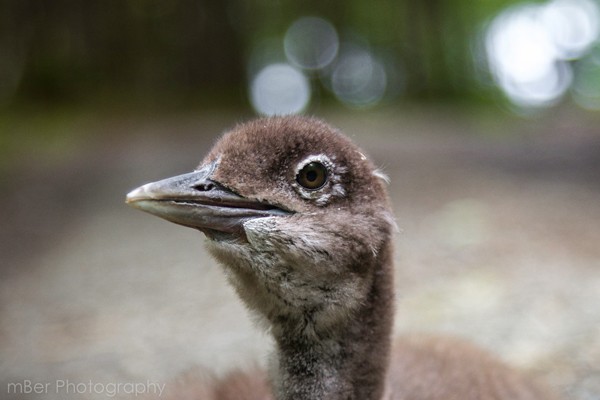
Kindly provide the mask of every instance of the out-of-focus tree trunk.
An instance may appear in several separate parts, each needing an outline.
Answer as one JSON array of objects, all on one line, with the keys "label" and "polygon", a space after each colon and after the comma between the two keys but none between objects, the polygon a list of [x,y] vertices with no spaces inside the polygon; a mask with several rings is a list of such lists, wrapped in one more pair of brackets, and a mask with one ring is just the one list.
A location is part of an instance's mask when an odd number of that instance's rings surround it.
[{"label": "out-of-focus tree trunk", "polygon": [[[235,6],[235,1],[185,0],[172,1],[152,0],[12,0],[0,5],[3,25],[0,29],[4,63],[17,63],[21,71],[17,94],[22,97],[55,100],[93,96],[96,91],[110,92],[114,88],[122,97],[159,96],[164,92],[187,96],[198,96],[208,93],[238,92],[244,78],[241,40],[230,19],[230,9]],[[20,43],[20,47],[15,49],[14,39]]]},{"label": "out-of-focus tree trunk", "polygon": [[458,0],[422,0],[420,1],[404,1],[402,9],[404,28],[400,36],[402,58],[405,62],[407,75],[407,91],[410,96],[426,98],[439,97],[451,97],[463,94],[468,91],[470,65],[471,61],[469,57],[468,50],[470,39],[462,13],[462,2]]}]

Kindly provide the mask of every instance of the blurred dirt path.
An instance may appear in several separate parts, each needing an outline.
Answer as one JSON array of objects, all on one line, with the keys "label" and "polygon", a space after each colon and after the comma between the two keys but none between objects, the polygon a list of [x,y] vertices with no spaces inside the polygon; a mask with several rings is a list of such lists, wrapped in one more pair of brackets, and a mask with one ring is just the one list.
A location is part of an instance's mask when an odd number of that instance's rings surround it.
[{"label": "blurred dirt path", "polygon": [[[125,192],[142,183],[191,170],[221,132],[236,121],[227,115],[110,120],[94,127],[98,133],[74,155],[49,165],[32,153],[2,182],[4,219],[0,231],[2,262],[0,277],[0,399],[106,398],[106,393],[7,393],[8,383],[29,381],[56,384],[57,380],[76,382],[165,382],[190,369],[203,366],[219,374],[234,367],[266,363],[269,346],[267,336],[255,328],[214,262],[204,253],[201,235],[127,208],[123,203]],[[400,230],[397,239],[398,334],[415,331],[449,333],[470,338],[560,389],[569,399],[600,399],[600,134],[593,124],[577,119],[541,124],[487,124],[426,111],[416,115],[368,114],[331,114],[327,118],[355,139],[392,178],[390,189]],[[518,130],[509,136],[492,135],[505,129]],[[474,135],[487,128],[492,136]]]}]

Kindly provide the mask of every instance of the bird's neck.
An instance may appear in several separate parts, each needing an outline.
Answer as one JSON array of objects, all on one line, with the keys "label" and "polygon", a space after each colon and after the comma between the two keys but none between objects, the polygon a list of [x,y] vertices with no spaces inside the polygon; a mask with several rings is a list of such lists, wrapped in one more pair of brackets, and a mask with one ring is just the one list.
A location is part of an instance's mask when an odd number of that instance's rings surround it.
[{"label": "bird's neck", "polygon": [[357,312],[348,318],[345,324],[334,331],[321,334],[302,335],[277,326],[272,330],[275,339],[277,361],[274,373],[275,394],[278,400],[316,400],[320,399],[335,400],[379,400],[383,397],[390,346],[394,300],[391,252],[387,250],[379,254],[379,261],[383,264],[375,271],[369,293],[365,301]]}]

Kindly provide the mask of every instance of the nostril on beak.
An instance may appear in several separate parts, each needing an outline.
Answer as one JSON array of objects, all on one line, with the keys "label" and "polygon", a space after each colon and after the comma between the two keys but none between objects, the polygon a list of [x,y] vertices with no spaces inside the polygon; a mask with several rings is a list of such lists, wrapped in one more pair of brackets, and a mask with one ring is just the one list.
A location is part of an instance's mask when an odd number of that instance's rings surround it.
[{"label": "nostril on beak", "polygon": [[193,188],[199,191],[205,192],[210,191],[215,189],[215,184],[211,182],[201,182],[203,183],[199,183],[193,186]]}]

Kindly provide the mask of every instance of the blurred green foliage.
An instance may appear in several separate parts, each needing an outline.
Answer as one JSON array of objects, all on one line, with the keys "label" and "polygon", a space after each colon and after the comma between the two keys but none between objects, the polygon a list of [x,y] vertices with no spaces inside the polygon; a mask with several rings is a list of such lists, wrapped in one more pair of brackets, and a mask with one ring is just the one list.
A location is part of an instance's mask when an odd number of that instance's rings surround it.
[{"label": "blurred green foliage", "polygon": [[510,2],[506,1],[431,0],[411,1],[378,0],[369,2],[357,1],[225,0],[2,0],[0,4],[0,105],[6,106],[31,102],[52,103],[125,103],[148,102],[166,106],[198,101],[226,105],[246,104],[246,64],[253,45],[261,39],[281,36],[296,18],[306,15],[317,15],[329,19],[341,34],[360,35],[398,60],[405,76],[405,95],[409,98],[464,98],[472,95],[475,82],[472,51],[480,24]]}]

